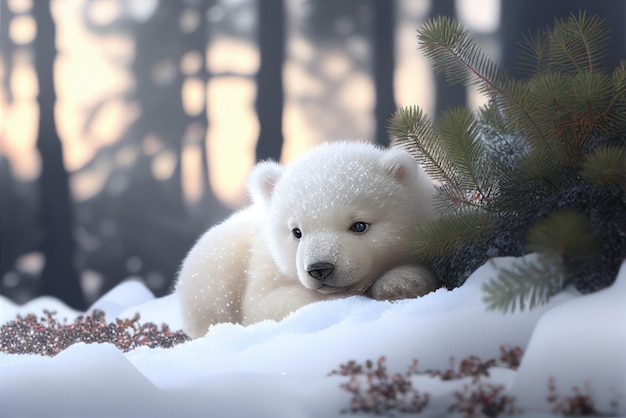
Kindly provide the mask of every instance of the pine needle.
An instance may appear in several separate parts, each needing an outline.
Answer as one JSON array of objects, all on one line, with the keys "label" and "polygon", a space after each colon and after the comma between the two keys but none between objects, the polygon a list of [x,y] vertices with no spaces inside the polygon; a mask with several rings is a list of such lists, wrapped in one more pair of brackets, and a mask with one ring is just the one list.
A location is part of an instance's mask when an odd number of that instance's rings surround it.
[{"label": "pine needle", "polygon": [[478,212],[467,211],[454,215],[446,216],[436,220],[419,225],[416,230],[416,238],[413,243],[412,251],[422,257],[427,261],[430,261],[450,255],[459,249],[462,244],[469,242],[479,245],[489,239],[496,224],[496,219],[494,215],[486,212]]},{"label": "pine needle", "polygon": [[448,17],[440,17],[429,20],[418,32],[418,47],[434,64],[436,71],[444,73],[449,83],[477,84],[483,93],[490,94],[503,94],[502,88],[504,74],[500,72],[496,64],[477,47],[470,35],[459,22],[454,21]]},{"label": "pine needle", "polygon": [[553,30],[549,32],[550,58],[550,66],[557,68],[561,71],[573,73],[586,70],[593,71],[607,53],[607,42],[610,32],[603,27],[604,20],[596,16],[589,17],[582,11],[577,15],[571,14],[567,21],[556,19]]},{"label": "pine needle", "polygon": [[626,62],[622,61],[619,66],[615,69],[611,75],[613,85],[612,96],[606,112],[606,119],[614,121],[614,125],[619,126],[626,124]]},{"label": "pine needle", "polygon": [[522,41],[518,42],[520,49],[518,57],[518,62],[516,67],[519,72],[524,75],[533,76],[543,71],[547,65],[549,48],[547,38],[545,33],[538,30],[534,33],[530,32],[526,35],[523,35]]},{"label": "pine needle", "polygon": [[437,128],[442,146],[445,150],[445,154],[454,167],[453,180],[456,188],[465,192],[471,199],[466,198],[468,203],[487,208],[490,202],[491,194],[495,189],[494,182],[496,178],[495,173],[491,169],[491,164],[487,157],[487,149],[480,132],[478,124],[473,114],[466,108],[457,107],[446,110],[441,116]]},{"label": "pine needle", "polygon": [[466,85],[476,85],[479,91],[498,103],[513,122],[523,126],[529,127],[534,130],[533,137],[541,138],[552,153],[557,154],[551,145],[546,139],[541,129],[537,126],[524,105],[527,92],[523,84],[509,79],[505,72],[500,70],[495,62],[480,50],[471,37],[469,31],[465,30],[461,24],[447,17],[439,17],[428,21],[418,32],[418,47],[433,64],[436,72],[443,72],[450,84],[462,83]]},{"label": "pine needle", "polygon": [[447,157],[438,136],[433,129],[432,122],[418,106],[401,108],[393,115],[389,121],[387,129],[391,140],[391,145],[404,150],[416,159],[423,167],[426,173],[433,179],[440,182],[453,183],[455,169]]},{"label": "pine needle", "polygon": [[563,266],[560,260],[545,256],[539,256],[531,262],[526,258],[514,263],[510,269],[501,269],[497,277],[491,279],[482,286],[483,300],[488,311],[499,311],[503,313],[521,311],[545,304],[551,297],[562,289],[564,284]]},{"label": "pine needle", "polygon": [[598,186],[610,186],[625,187],[626,163],[626,149],[622,146],[607,146],[597,148],[590,154],[586,156],[581,165],[580,175],[583,178],[590,181]]}]

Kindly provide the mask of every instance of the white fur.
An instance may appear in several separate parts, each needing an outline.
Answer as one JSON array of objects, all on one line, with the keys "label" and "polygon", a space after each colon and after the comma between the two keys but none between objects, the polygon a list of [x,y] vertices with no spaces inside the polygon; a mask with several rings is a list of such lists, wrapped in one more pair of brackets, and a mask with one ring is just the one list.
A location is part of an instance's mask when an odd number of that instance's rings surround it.
[{"label": "white fur", "polygon": [[[212,324],[223,322],[249,324],[266,319],[280,320],[292,311],[315,301],[357,294],[365,294],[376,299],[389,300],[420,296],[436,288],[439,284],[429,271],[418,264],[408,250],[416,224],[435,217],[431,199],[432,184],[412,158],[399,150],[382,150],[370,144],[350,142],[325,143],[284,167],[272,162],[259,163],[251,172],[248,185],[253,204],[207,231],[194,246],[183,262],[175,290],[181,303],[186,332],[193,338],[204,335]],[[330,263],[335,267],[323,283],[310,275],[307,268],[316,263]],[[350,227],[356,222],[365,222],[369,228],[363,233],[354,233]],[[299,240],[294,237],[293,228],[298,228],[303,235]]]}]

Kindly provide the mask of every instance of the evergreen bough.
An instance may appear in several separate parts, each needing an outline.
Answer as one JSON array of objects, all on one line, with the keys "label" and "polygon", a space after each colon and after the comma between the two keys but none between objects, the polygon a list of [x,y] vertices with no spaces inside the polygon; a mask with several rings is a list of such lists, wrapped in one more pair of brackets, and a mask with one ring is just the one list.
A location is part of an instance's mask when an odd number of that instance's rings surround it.
[{"label": "evergreen bough", "polygon": [[417,227],[414,248],[448,288],[458,287],[488,258],[498,256],[520,256],[534,251],[539,256],[521,260],[482,286],[487,309],[505,311],[530,308],[543,303],[570,283],[583,293],[593,292],[611,285],[626,254],[625,145],[626,123],[626,63],[622,62],[610,73],[603,69],[602,60],[607,54],[608,31],[604,29],[602,20],[581,12],[566,19],[556,19],[553,27],[525,36],[520,42],[519,69],[524,79],[513,78],[478,48],[467,31],[458,23],[446,17],[431,19],[418,32],[419,49],[450,82],[476,86],[488,99],[488,104],[475,112],[461,107],[447,109],[435,123],[416,106],[399,109],[390,120],[388,129],[393,145],[409,151],[437,183],[435,197],[442,218]]}]

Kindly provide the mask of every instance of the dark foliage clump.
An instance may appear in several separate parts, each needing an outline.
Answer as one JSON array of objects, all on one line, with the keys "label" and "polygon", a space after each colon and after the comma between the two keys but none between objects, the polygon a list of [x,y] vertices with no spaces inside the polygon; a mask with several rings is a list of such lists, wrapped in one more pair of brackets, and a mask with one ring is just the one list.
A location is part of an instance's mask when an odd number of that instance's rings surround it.
[{"label": "dark foliage clump", "polygon": [[515,399],[504,394],[504,386],[483,382],[477,380],[469,384],[463,386],[463,391],[459,391],[455,392],[454,397],[456,402],[448,408],[448,412],[457,412],[468,418],[480,416],[493,417],[498,417],[504,415],[513,415],[519,412],[515,405]]},{"label": "dark foliage clump", "polygon": [[365,366],[352,361],[340,366],[339,370],[332,371],[330,375],[350,376],[349,382],[341,384],[341,387],[353,395],[349,409],[341,412],[364,412],[379,415],[385,415],[393,412],[410,413],[420,413],[428,403],[429,398],[428,394],[418,392],[413,386],[410,377],[417,373],[417,364],[415,360],[405,374],[389,374],[385,365],[385,358],[381,357],[377,362],[366,361]]},{"label": "dark foliage clump", "polygon": [[523,354],[523,350],[519,346],[513,347],[506,345],[502,345],[500,348],[500,352],[501,354],[499,360],[499,366],[515,370],[519,368]]},{"label": "dark foliage clump", "polygon": [[523,352],[520,347],[511,347],[503,344],[500,348],[501,356],[497,359],[490,359],[483,362],[478,356],[470,356],[462,360],[457,369],[454,359],[450,359],[451,367],[446,370],[438,370],[427,372],[432,376],[439,377],[443,380],[450,380],[466,378],[470,378],[470,382],[463,385],[462,390],[454,393],[455,402],[448,408],[449,412],[461,413],[465,417],[474,417],[478,416],[495,417],[506,415],[512,415],[519,412],[515,405],[515,399],[504,393],[504,386],[483,381],[482,377],[489,377],[489,368],[497,366],[516,370],[519,366]]},{"label": "dark foliage clump", "polygon": [[514,407],[515,400],[504,393],[504,386],[486,382],[481,378],[489,376],[489,369],[496,366],[517,369],[521,360],[522,352],[520,347],[500,346],[501,358],[482,361],[478,356],[470,356],[462,360],[456,368],[453,357],[450,361],[450,368],[445,370],[430,370],[423,372],[418,371],[418,361],[415,359],[404,374],[390,374],[387,370],[384,356],[374,363],[368,359],[363,365],[353,360],[340,366],[339,370],[332,371],[330,375],[349,376],[349,381],[340,385],[352,395],[350,408],[343,411],[355,413],[362,412],[378,415],[392,415],[396,413],[419,413],[428,405],[429,395],[414,388],[411,378],[418,375],[425,375],[446,381],[470,378],[470,383],[464,385],[462,390],[454,393],[455,402],[448,408],[449,412],[461,413],[466,417],[482,416],[493,417],[512,414],[520,412]]},{"label": "dark foliage clump", "polygon": [[553,27],[525,37],[521,42],[520,68],[525,74],[525,80],[511,77],[477,47],[470,35],[460,24],[446,17],[430,20],[418,32],[419,48],[451,82],[476,86],[488,99],[488,104],[476,112],[460,107],[449,109],[434,123],[417,107],[400,108],[389,122],[389,132],[392,144],[409,152],[437,182],[435,197],[442,218],[418,226],[414,249],[433,269],[447,288],[461,286],[472,272],[493,256],[517,256],[535,252],[539,257],[520,261],[483,286],[484,298],[488,308],[504,311],[529,308],[544,303],[567,285],[572,285],[584,294],[609,287],[615,280],[620,264],[626,257],[626,61],[611,71],[603,69],[602,60],[607,53],[608,31],[603,28],[602,20],[582,12],[567,19],[556,19]]},{"label": "dark foliage clump", "polygon": [[142,346],[153,348],[160,347],[169,348],[189,340],[188,336],[181,331],[171,331],[166,324],[162,324],[160,328],[153,323],[139,324],[140,315],[136,314],[132,319],[118,319],[114,322],[106,324],[104,311],[94,310],[92,314],[77,317],[73,323],[69,324],[59,322],[56,318],[56,313],[45,310],[43,316],[39,318],[35,314],[18,315],[16,319],[0,326],[0,351],[12,354],[37,354],[47,356],[54,356],[68,347],[77,343],[109,343],[113,344],[122,351],[126,352]]},{"label": "dark foliage clump", "polygon": [[436,370],[426,372],[432,377],[438,377],[445,381],[448,380],[454,380],[469,377],[477,379],[483,376],[489,376],[488,369],[496,365],[496,359],[490,359],[486,361],[482,361],[478,356],[469,356],[461,361],[458,367],[455,367],[455,362],[454,358],[450,358],[450,368],[446,370]]},{"label": "dark foliage clump", "polygon": [[555,378],[550,378],[548,383],[549,389],[549,394],[547,398],[548,402],[553,405],[552,412],[564,416],[582,416],[605,417],[612,417],[619,416],[618,409],[619,402],[616,400],[611,403],[612,412],[607,412],[597,411],[590,383],[586,382],[582,389],[575,385],[571,390],[571,395],[564,396],[557,393]]}]

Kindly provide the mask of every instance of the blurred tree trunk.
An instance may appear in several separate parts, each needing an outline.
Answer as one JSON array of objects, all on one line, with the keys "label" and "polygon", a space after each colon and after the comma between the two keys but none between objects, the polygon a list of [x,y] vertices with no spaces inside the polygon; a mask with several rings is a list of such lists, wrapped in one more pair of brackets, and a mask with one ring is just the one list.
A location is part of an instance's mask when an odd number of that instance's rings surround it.
[{"label": "blurred tree trunk", "polygon": [[43,294],[57,297],[73,308],[81,310],[85,308],[85,301],[81,288],[78,274],[74,265],[75,245],[73,234],[73,211],[68,181],[68,174],[64,166],[62,145],[55,126],[54,110],[56,99],[54,86],[53,67],[56,54],[55,39],[55,27],[51,14],[49,1],[34,1],[33,6],[33,14],[37,24],[37,34],[34,41],[35,65],[39,88],[38,98],[39,110],[39,124],[37,144],[41,159],[41,174],[39,179],[40,195],[39,207],[42,232],[42,250],[45,257],[45,264],[41,277],[41,290]]},{"label": "blurred tree trunk", "polygon": [[516,66],[519,50],[517,42],[530,31],[534,33],[538,30],[543,30],[547,27],[552,27],[556,18],[567,19],[571,13],[577,15],[579,11],[586,11],[588,16],[597,15],[605,20],[604,26],[611,30],[611,38],[608,48],[609,54],[604,61],[607,69],[612,69],[616,67],[626,51],[624,40],[625,36],[626,2],[620,1],[601,1],[575,0],[552,2],[548,2],[544,0],[527,0],[523,1],[511,0],[503,0],[501,10],[501,34],[500,38],[502,42],[502,64],[511,74],[520,75],[516,70]]},{"label": "blurred tree trunk", "polygon": [[[99,253],[94,253],[90,259],[91,267],[105,275],[106,281],[102,291],[107,291],[128,275],[146,277],[156,273],[163,278],[158,285],[150,285],[153,292],[159,296],[167,292],[184,256],[193,243],[198,232],[193,230],[182,187],[182,160],[183,144],[187,135],[203,141],[204,133],[194,133],[195,128],[206,129],[206,122],[193,126],[207,117],[202,110],[197,115],[188,115],[184,108],[182,95],[185,77],[181,70],[181,62],[187,52],[197,52],[204,56],[204,45],[195,50],[197,44],[205,41],[203,4],[197,2],[188,7],[185,1],[161,1],[148,19],[132,23],[131,27],[135,42],[136,53],[130,68],[135,80],[132,99],[141,108],[141,114],[123,135],[119,144],[143,144],[152,141],[160,151],[142,154],[127,174],[130,185],[118,196],[108,199],[112,207],[103,217],[112,217],[118,226],[116,234],[107,238]],[[171,173],[163,178],[157,178],[154,171],[155,161],[159,154],[171,155],[175,160]],[[215,223],[213,208],[208,208],[205,215],[209,223]],[[140,262],[131,272],[127,261],[131,256]],[[183,16],[196,16],[185,20]],[[203,65],[200,71],[206,71]]]},{"label": "blurred tree trunk", "polygon": [[382,1],[378,0],[372,0],[373,26],[373,58],[373,74],[376,97],[375,110],[375,121],[376,125],[375,142],[384,146],[389,146],[389,139],[386,130],[388,120],[396,109],[393,81],[394,77],[395,51],[395,38],[394,34],[395,26],[395,0]]},{"label": "blurred tree trunk", "polygon": [[12,103],[13,99],[13,93],[11,87],[11,81],[13,58],[13,53],[15,49],[15,45],[10,37],[9,28],[14,15],[8,7],[7,1],[2,1],[0,4],[0,51],[4,68],[4,73],[5,75],[2,80],[3,88],[9,103]]},{"label": "blurred tree trunk", "polygon": [[[5,273],[12,269],[16,257],[13,252],[14,246],[12,246],[13,235],[9,236],[7,229],[12,223],[8,221],[7,214],[12,206],[8,206],[11,202],[7,197],[12,190],[12,186],[14,181],[8,168],[9,161],[5,159],[4,155],[0,154],[0,182],[3,186],[0,189],[0,277],[3,277]],[[2,79],[2,86],[9,104],[13,103],[13,97],[10,80],[12,73],[12,58],[14,45],[9,35],[9,25],[13,17],[6,1],[0,2],[0,52],[4,68],[5,75]]]},{"label": "blurred tree trunk", "polygon": [[[207,127],[206,96],[201,106],[184,107],[183,97],[188,81],[204,95],[208,78],[205,62],[207,43],[207,13],[215,0],[175,1],[160,1],[149,15],[139,20],[127,15],[103,25],[91,19],[90,8],[97,0],[88,0],[82,10],[85,25],[91,32],[104,35],[122,33],[132,37],[135,43],[135,54],[128,68],[134,77],[134,89],[124,94],[125,101],[138,107],[141,112],[116,143],[100,150],[96,158],[110,159],[125,148],[142,150],[131,166],[117,167],[107,179],[102,191],[82,205],[86,220],[85,227],[101,244],[85,253],[85,266],[103,275],[106,280],[101,290],[105,292],[130,275],[144,278],[157,297],[169,292],[182,260],[197,237],[206,227],[220,222],[231,212],[215,196],[208,183],[207,154],[205,140]],[[199,148],[202,158],[202,196],[199,202],[190,204],[186,201],[182,184],[183,154],[186,144]],[[168,172],[159,174],[155,169],[162,166],[164,161]]]},{"label": "blurred tree trunk", "polygon": [[[201,217],[207,222],[203,225],[206,228],[212,225],[219,223],[229,215],[231,211],[217,198],[210,185],[209,158],[207,150],[206,138],[206,134],[208,130],[208,124],[207,109],[209,105],[206,91],[209,80],[209,74],[206,61],[206,54],[209,32],[209,25],[207,15],[211,7],[215,5],[216,0],[202,0],[195,6],[201,17],[201,22],[197,30],[188,34],[185,44],[188,50],[197,53],[201,58],[201,68],[197,76],[201,79],[205,95],[204,106],[201,112],[191,117],[191,121],[188,127],[196,126],[201,128],[201,132],[197,132],[201,136],[202,180],[202,198],[199,207],[205,215]],[[207,218],[205,214],[210,212],[211,216]]]},{"label": "blurred tree trunk", "polygon": [[284,97],[282,77],[282,71],[285,58],[285,6],[282,0],[257,0],[258,14],[258,41],[260,56],[260,66],[256,79],[257,84],[256,109],[260,125],[260,132],[256,147],[256,161],[271,159],[279,161],[283,143],[282,120]]},{"label": "blurred tree trunk", "polygon": [[[435,74],[436,92],[435,119],[437,119],[442,112],[452,106],[466,106],[466,88],[461,84],[451,85],[446,81],[444,73]],[[430,13],[430,17],[444,16],[448,16],[452,18],[456,18],[455,5],[455,0],[438,0],[432,2],[432,7]]]}]

